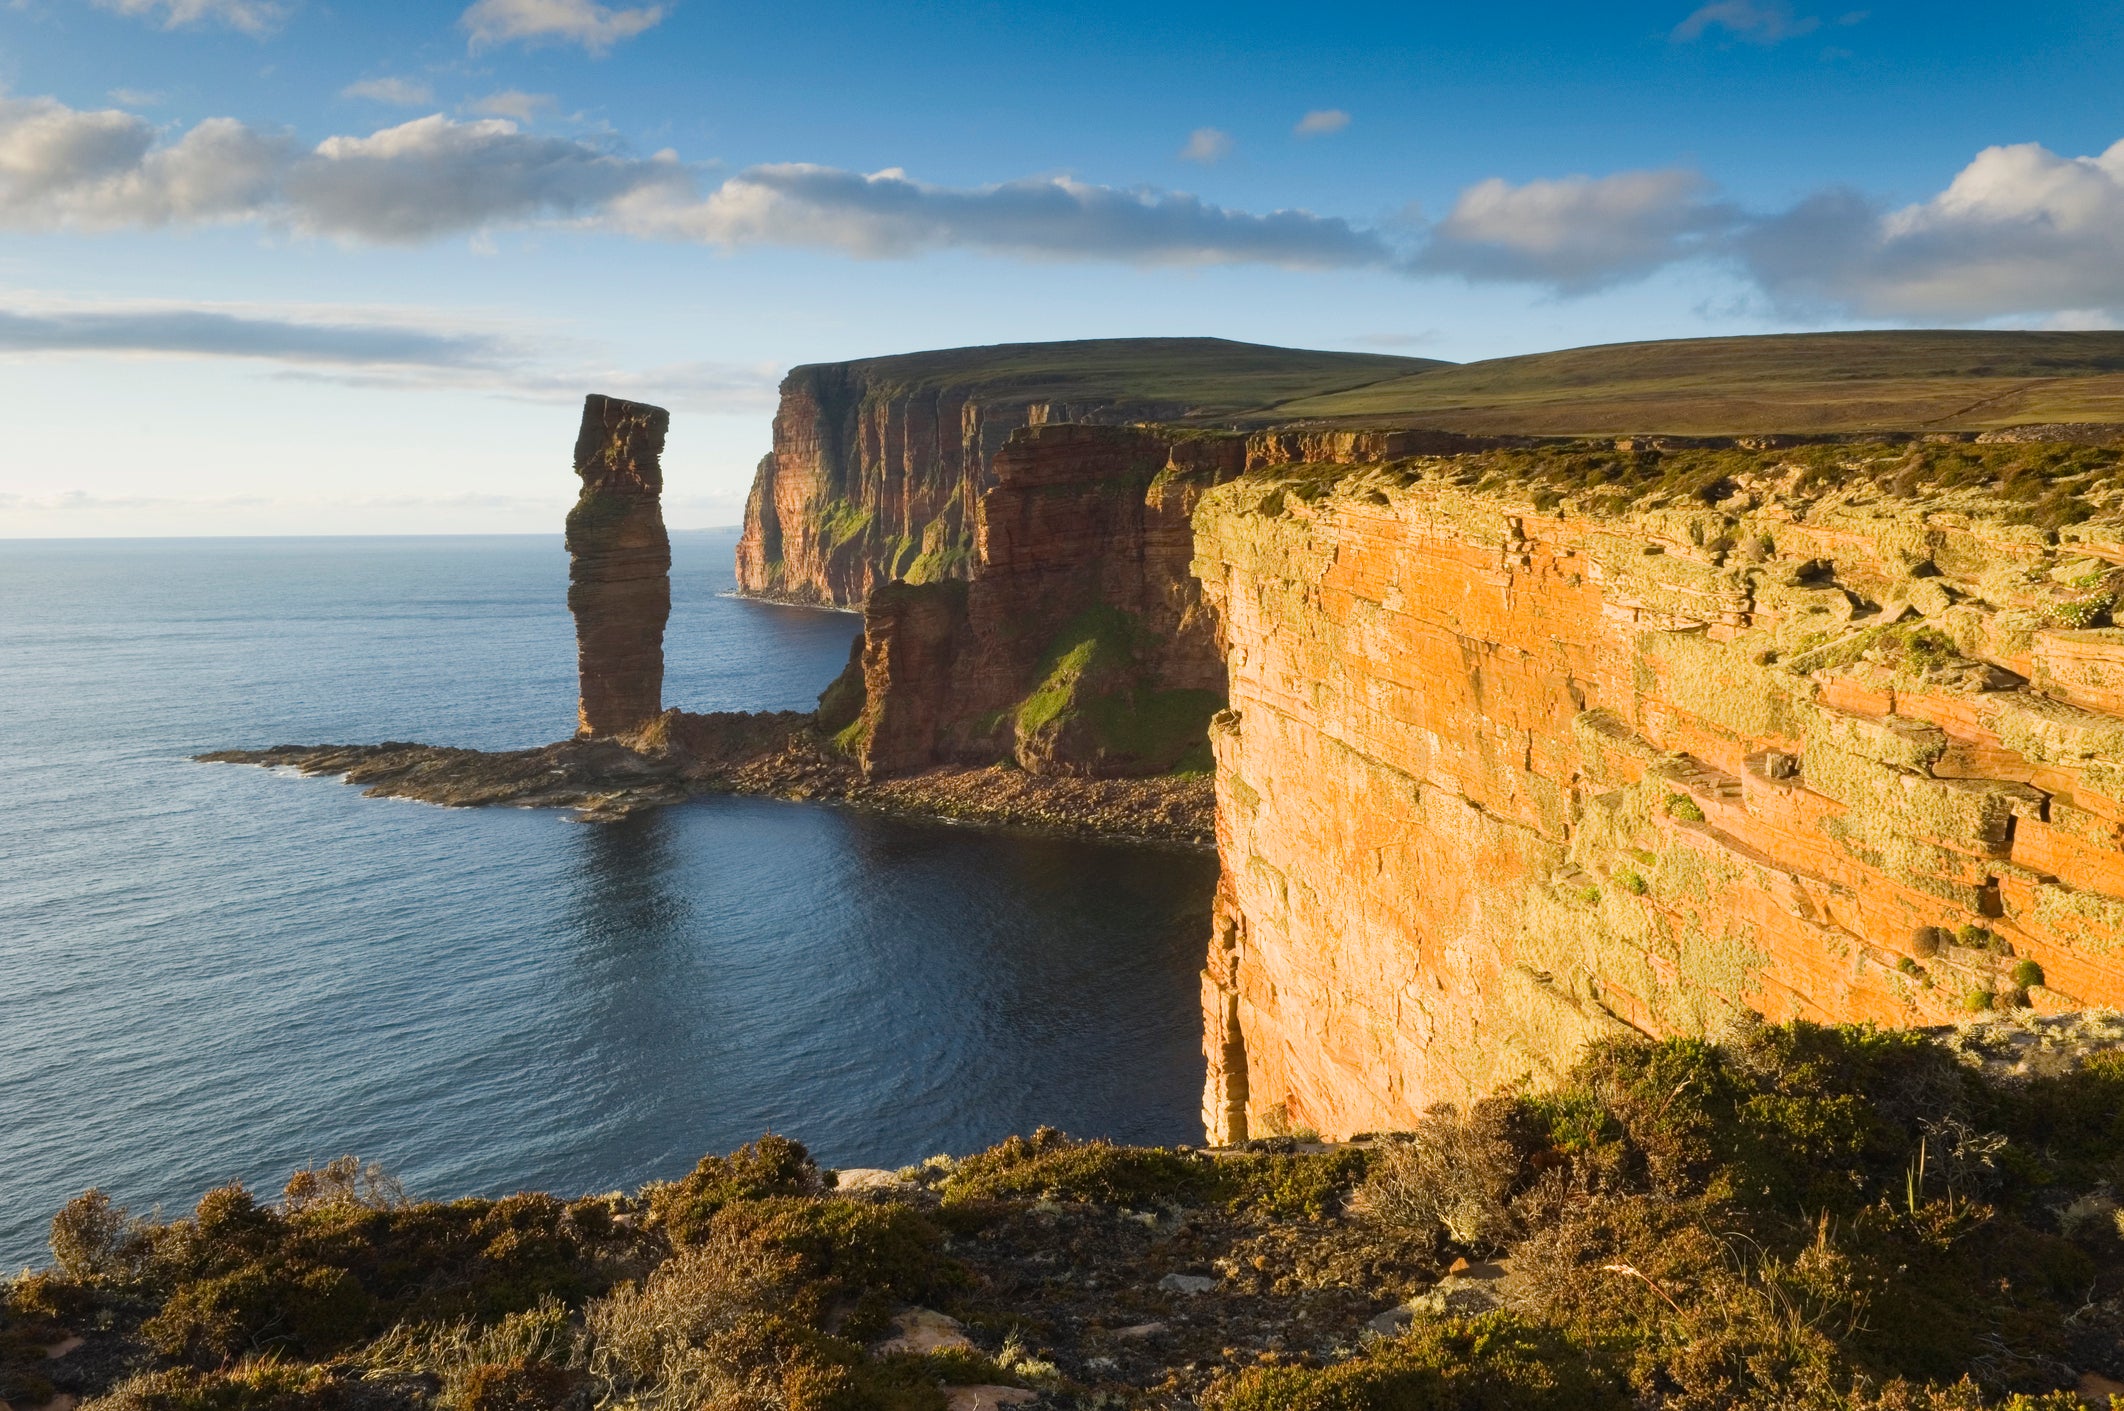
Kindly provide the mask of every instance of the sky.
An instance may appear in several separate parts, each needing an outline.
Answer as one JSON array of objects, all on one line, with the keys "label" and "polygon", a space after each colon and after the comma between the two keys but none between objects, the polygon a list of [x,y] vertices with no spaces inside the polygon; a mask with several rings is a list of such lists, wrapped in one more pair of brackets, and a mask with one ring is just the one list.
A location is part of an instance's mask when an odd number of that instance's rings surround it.
[{"label": "sky", "polygon": [[734,4],[723,0],[0,0],[0,536],[554,532],[576,489],[568,458],[583,393],[600,390],[672,408],[665,509],[674,528],[736,523],[784,371],[800,363],[1001,341],[1177,334],[1466,360],[1607,342],[1834,327],[2124,327],[2124,5],[2063,0],[2027,5],[1776,0],[1609,4],[879,3]]}]

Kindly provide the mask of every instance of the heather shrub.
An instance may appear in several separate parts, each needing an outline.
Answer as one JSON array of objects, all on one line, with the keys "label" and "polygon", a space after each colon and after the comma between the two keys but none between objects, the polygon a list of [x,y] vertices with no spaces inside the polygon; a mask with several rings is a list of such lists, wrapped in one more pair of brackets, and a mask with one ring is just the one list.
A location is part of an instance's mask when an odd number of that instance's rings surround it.
[{"label": "heather shrub", "polygon": [[1517,1136],[1522,1110],[1514,1100],[1492,1099],[1477,1104],[1464,1114],[1449,1103],[1431,1108],[1414,1132],[1383,1141],[1352,1199],[1352,1210],[1381,1226],[1426,1240],[1442,1238],[1471,1253],[1487,1254],[1500,1247],[1512,1228],[1508,1201],[1524,1161]]},{"label": "heather shrub", "polygon": [[564,1383],[533,1369],[550,1368],[557,1372],[579,1372],[586,1360],[586,1335],[563,1304],[549,1296],[522,1313],[506,1315],[498,1323],[483,1325],[464,1319],[443,1323],[399,1324],[359,1351],[356,1358],[372,1377],[419,1377],[431,1379],[438,1386],[437,1404],[455,1411],[468,1411],[481,1387],[489,1402],[510,1397],[551,1396],[555,1405],[574,1396],[584,1384],[580,1376]]},{"label": "heather shrub", "polygon": [[707,1154],[683,1180],[650,1191],[651,1215],[675,1244],[687,1244],[703,1237],[716,1213],[731,1201],[776,1196],[806,1196],[818,1193],[823,1185],[819,1171],[803,1144],[770,1133],[726,1156]]},{"label": "heather shrub", "polygon": [[586,1202],[583,1219],[555,1198],[537,1194],[380,1208],[379,1200],[347,1198],[327,1184],[322,1191],[306,1190],[292,1210],[262,1205],[242,1186],[223,1187],[204,1196],[193,1216],[160,1229],[143,1278],[164,1293],[160,1309],[141,1326],[144,1339],[163,1355],[204,1367],[274,1348],[315,1358],[334,1354],[404,1321],[490,1320],[534,1307],[546,1297],[575,1302],[608,1286],[615,1273],[608,1255],[609,1220],[602,1208]]},{"label": "heather shrub", "polygon": [[49,1244],[58,1270],[73,1280],[126,1282],[138,1275],[150,1252],[151,1236],[145,1223],[132,1217],[125,1207],[113,1204],[105,1192],[92,1188],[63,1207],[50,1224]]},{"label": "heather shrub", "polygon": [[351,1404],[346,1384],[326,1369],[267,1358],[209,1371],[179,1368],[141,1374],[124,1381],[95,1403],[97,1411],[340,1411]]},{"label": "heather shrub", "polygon": [[1631,1405],[1618,1381],[1554,1333],[1500,1314],[1469,1320],[1453,1319],[1419,1322],[1404,1335],[1375,1343],[1358,1355],[1323,1368],[1269,1367],[1252,1369],[1219,1379],[1202,1402],[1209,1411],[1626,1411]]},{"label": "heather shrub", "polygon": [[400,1210],[410,1205],[403,1184],[375,1162],[365,1164],[348,1154],[317,1168],[304,1168],[294,1173],[284,1187],[282,1209],[291,1214],[309,1210],[343,1207],[372,1210]]},{"label": "heather shrub", "polygon": [[1214,1158],[1161,1148],[1122,1147],[1103,1140],[1075,1141],[1051,1128],[1042,1127],[1029,1138],[1016,1136],[957,1163],[941,1187],[945,1203],[1021,1198],[1064,1198],[1113,1205],[1143,1207],[1169,1202],[1188,1204],[1208,1200],[1220,1192],[1223,1181]]}]

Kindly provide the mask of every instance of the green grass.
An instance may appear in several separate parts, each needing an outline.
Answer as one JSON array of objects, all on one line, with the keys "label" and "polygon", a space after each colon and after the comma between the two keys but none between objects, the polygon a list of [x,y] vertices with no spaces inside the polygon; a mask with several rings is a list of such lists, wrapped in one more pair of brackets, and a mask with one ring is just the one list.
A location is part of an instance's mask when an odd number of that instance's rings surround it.
[{"label": "green grass", "polygon": [[1880,331],[1680,340],[1598,346],[1426,369],[1356,388],[1288,401],[1274,408],[1278,417],[1407,422],[1453,430],[1539,434],[1834,432],[1874,429],[1973,429],[2045,421],[2124,421],[2124,334],[2106,332]]},{"label": "green grass", "polygon": [[1826,433],[1887,429],[1977,429],[2047,421],[2124,421],[2124,333],[1945,330],[1888,330],[1679,340],[1595,346],[1457,364],[1418,358],[1280,348],[1203,338],[1107,339],[946,349],[798,368],[792,376],[845,381],[866,396],[977,394],[985,400],[1096,402],[1168,421],[1239,421],[1257,425],[1317,419],[1355,424],[1403,424],[1474,432],[1552,435]]},{"label": "green grass", "polygon": [[[1226,415],[1255,410],[1287,400],[1345,392],[1442,364],[1428,359],[1270,347],[1211,338],[1138,338],[993,345],[913,353],[796,368],[792,378],[845,376],[874,398],[923,393],[979,393],[984,400],[1085,401],[1179,404],[1191,415]],[[1169,408],[1151,408],[1162,416],[1171,415]]]},{"label": "green grass", "polygon": [[1039,668],[1040,682],[1018,706],[1015,717],[1016,735],[1021,742],[1081,720],[1108,756],[1156,772],[1202,773],[1213,767],[1207,739],[1208,720],[1225,702],[1218,693],[1204,690],[1155,690],[1143,683],[1140,656],[1155,649],[1132,614],[1100,605],[1074,618],[1051,644]]}]

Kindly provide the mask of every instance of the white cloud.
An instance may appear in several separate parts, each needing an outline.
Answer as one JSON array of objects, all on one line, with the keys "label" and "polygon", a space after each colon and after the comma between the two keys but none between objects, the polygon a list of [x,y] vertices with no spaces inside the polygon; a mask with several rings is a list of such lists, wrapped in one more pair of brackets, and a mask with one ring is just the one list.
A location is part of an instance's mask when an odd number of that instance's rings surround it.
[{"label": "white cloud", "polygon": [[1230,153],[1233,147],[1233,140],[1229,133],[1213,127],[1203,127],[1193,131],[1178,155],[1183,159],[1208,165],[1218,162]]},{"label": "white cloud", "polygon": [[313,234],[381,243],[407,243],[502,223],[591,215],[620,193],[648,184],[688,179],[676,163],[622,158],[582,142],[528,135],[503,119],[460,123],[436,114],[362,137],[331,137],[305,153],[286,133],[263,132],[227,118],[207,119],[174,142],[159,146],[147,121],[119,110],[81,111],[44,99],[0,99],[0,226],[21,229],[91,229],[258,219]]},{"label": "white cloud", "polygon": [[151,107],[159,105],[165,99],[161,92],[120,87],[109,90],[107,97],[114,103],[127,107]]},{"label": "white cloud", "polygon": [[366,387],[466,391],[540,402],[570,402],[592,389],[702,411],[750,413],[772,409],[783,368],[773,365],[700,361],[642,369],[617,364],[546,330],[442,311],[333,306],[142,302],[87,302],[25,292],[0,293],[0,359],[66,356],[163,357],[243,361],[265,365],[280,377]]},{"label": "white cloud", "polygon": [[0,299],[0,354],[140,354],[232,358],[322,366],[500,367],[521,356],[494,334],[453,331],[414,321],[330,314],[302,316],[230,306],[153,304],[95,305]]},{"label": "white cloud", "polygon": [[963,189],[929,185],[894,169],[870,174],[799,164],[753,167],[702,193],[698,172],[667,153],[646,160],[620,156],[583,141],[529,134],[503,118],[461,121],[435,114],[362,136],[333,136],[305,152],[286,134],[255,130],[231,119],[210,119],[165,146],[143,118],[118,110],[80,111],[47,99],[0,99],[0,229],[83,229],[249,220],[346,240],[400,244],[542,220],[570,220],[641,237],[736,247],[770,245],[822,248],[867,258],[901,257],[950,247],[1053,259],[1107,259],[1139,264],[1261,263],[1318,268],[1388,265],[1395,253],[1380,235],[1296,209],[1257,214],[1215,206],[1183,192],[1099,186],[1060,176]]},{"label": "white cloud", "polygon": [[972,188],[941,187],[915,181],[896,168],[867,175],[818,165],[757,166],[728,179],[704,199],[674,202],[672,187],[643,187],[614,201],[609,221],[619,229],[650,237],[696,241],[730,248],[763,245],[823,248],[862,258],[903,257],[953,247],[1048,259],[1105,259],[1144,265],[1250,262],[1313,268],[1385,265],[1393,253],[1379,236],[1334,219],[1292,209],[1259,215],[1219,207],[1182,193],[1097,186],[1060,176]]},{"label": "white cloud", "polygon": [[537,120],[540,115],[555,106],[556,101],[552,95],[530,93],[512,89],[499,91],[470,101],[463,105],[464,110],[480,116],[506,118],[527,125]]},{"label": "white cloud", "polygon": [[285,137],[255,131],[231,119],[208,119],[172,144],[156,148],[154,130],[143,118],[117,110],[77,111],[49,99],[0,99],[0,225],[18,228],[101,228],[220,220],[250,216],[269,195],[293,148]]},{"label": "white cloud", "polygon": [[[1705,177],[1679,169],[1471,185],[1437,224],[1369,228],[1301,210],[1249,213],[1169,190],[1104,186],[1061,175],[970,187],[933,186],[894,168],[869,174],[807,164],[758,165],[713,184],[671,152],[636,159],[583,140],[530,134],[508,119],[456,120],[439,114],[305,148],[288,133],[213,117],[170,139],[136,113],[0,95],[0,230],[89,230],[244,222],[353,242],[410,243],[539,222],[732,249],[763,246],[822,249],[860,258],[903,258],[948,249],[1048,260],[1106,260],[1145,266],[1250,263],[1314,269],[1381,269],[1540,285],[1565,294],[1587,293],[1692,258],[1729,260],[1782,307],[1921,321],[2048,317],[2105,318],[2124,314],[2124,141],[2095,156],[2063,157],[2035,143],[1986,148],[1935,197],[1891,211],[1852,191],[1827,190],[1780,213],[1752,216],[1721,200]],[[507,92],[481,101],[535,112],[538,96]]]},{"label": "white cloud", "polygon": [[1412,263],[1418,270],[1458,274],[1474,280],[1548,284],[1565,293],[1580,293],[1644,275],[1661,266],[1702,253],[1708,240],[1739,218],[1732,208],[1710,201],[1710,184],[1697,173],[1680,170],[1622,172],[1599,178],[1579,176],[1531,181],[1517,186],[1495,177],[1465,189],[1446,218],[1432,229],[1429,243]]},{"label": "white cloud", "polygon": [[398,77],[385,76],[357,81],[341,90],[341,96],[403,106],[423,106],[433,101],[432,88],[425,83]]},{"label": "white cloud", "polygon": [[533,136],[500,118],[461,123],[435,114],[363,137],[332,136],[286,170],[281,187],[292,224],[307,232],[384,243],[409,243],[498,223],[590,215],[627,191],[681,177],[677,163],[621,158],[574,140]]},{"label": "white cloud", "polygon": [[167,29],[210,23],[216,23],[256,36],[267,34],[278,27],[286,18],[287,6],[278,0],[93,0],[99,7],[126,15],[157,20]]},{"label": "white cloud", "polygon": [[1308,111],[1293,128],[1294,135],[1303,138],[1330,135],[1341,132],[1349,126],[1351,118],[1348,112],[1338,109]]},{"label": "white cloud", "polygon": [[[1694,42],[1715,27],[1750,43],[1770,45],[1811,33],[1820,27],[1819,19],[1812,17],[1796,17],[1790,5],[1783,0],[1717,0],[1693,12],[1671,31],[1675,42]],[[1862,12],[1854,12],[1839,23],[1855,23],[1866,17]]]},{"label": "white cloud", "polygon": [[1831,305],[1866,315],[1922,320],[1985,318],[2016,314],[2124,311],[2124,140],[2096,156],[2063,157],[2035,143],[1991,147],[1978,154],[1938,196],[1885,213],[1854,192],[1824,192],[1779,216],[1759,222],[1739,241],[1749,269],[1766,290],[1788,306]]},{"label": "white cloud", "polygon": [[659,24],[666,11],[662,5],[616,9],[594,0],[477,0],[460,17],[459,25],[468,32],[473,49],[511,42],[531,44],[557,43],[578,44],[591,54],[602,55],[616,43],[632,38]]}]

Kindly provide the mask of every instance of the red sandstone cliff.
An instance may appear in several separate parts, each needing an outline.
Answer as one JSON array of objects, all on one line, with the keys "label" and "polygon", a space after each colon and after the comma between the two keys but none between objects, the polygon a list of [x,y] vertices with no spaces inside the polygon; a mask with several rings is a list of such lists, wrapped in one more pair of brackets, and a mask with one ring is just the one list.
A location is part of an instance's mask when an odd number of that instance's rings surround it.
[{"label": "red sandstone cliff", "polygon": [[1061,408],[1015,399],[985,402],[963,388],[900,390],[874,384],[857,365],[825,365],[795,369],[784,382],[773,428],[773,449],[760,463],[748,500],[736,564],[741,592],[800,603],[857,607],[881,584],[899,579],[928,583],[966,576],[975,506],[990,482],[990,462],[1012,431],[1062,412],[1058,420],[1087,419],[1102,410],[1098,405]]},{"label": "red sandstone cliff", "polygon": [[1139,428],[1058,425],[1021,430],[996,457],[996,484],[978,501],[969,582],[881,586],[867,602],[861,664],[867,706],[848,738],[867,774],[895,774],[939,762],[986,763],[1008,758],[1032,773],[1068,775],[1159,774],[1202,754],[1206,720],[1223,702],[1223,665],[1186,565],[1193,554],[1189,517],[1201,492],[1240,469],[1244,443],[1235,438],[1177,439]]},{"label": "red sandstone cliff", "polygon": [[[1878,446],[1815,454],[1804,463],[1729,454],[1734,476],[1687,485],[1627,454],[1559,453],[1575,484],[1540,488],[1538,457],[1408,461],[1364,471],[1316,466],[1253,474],[1209,491],[1195,515],[1198,573],[1224,645],[1232,707],[1213,725],[1223,879],[1204,992],[1210,1074],[1204,1116],[1213,1139],[1309,1126],[1325,1134],[1409,1127],[1426,1106],[1556,1074],[1585,1040],[1607,1033],[1712,1033],[1752,1010],[1774,1017],[1940,1024],[1993,1004],[2051,1009],[2124,1002],[2124,628],[2090,628],[2124,595],[2124,515],[2117,454],[2030,453],[2031,479],[1975,457]],[[1604,488],[1641,471],[1649,489]]]},{"label": "red sandstone cliff", "polygon": [[566,521],[566,546],[570,556],[569,605],[576,624],[580,677],[579,736],[610,736],[636,731],[660,715],[663,672],[662,640],[670,609],[670,547],[660,508],[662,481],[660,459],[670,416],[664,409],[593,394],[587,399],[573,461],[584,486]]},{"label": "red sandstone cliff", "polygon": [[773,451],[761,461],[748,500],[736,567],[742,593],[804,603],[857,607],[879,586],[899,579],[918,584],[966,578],[972,570],[979,501],[996,483],[995,458],[1015,431],[1031,426],[1217,419],[1292,397],[1351,387],[1434,364],[1421,360],[1272,348],[1213,339],[1104,339],[972,348],[798,367],[785,379],[773,430]]},{"label": "red sandstone cliff", "polygon": [[1225,698],[1225,663],[1189,565],[1195,549],[1190,517],[1204,492],[1242,472],[1325,454],[1366,462],[1428,449],[1466,449],[1481,443],[1438,433],[1222,433],[1062,424],[1022,428],[994,457],[995,483],[976,501],[967,582],[887,583],[869,593],[860,655],[835,695],[867,702],[844,741],[872,777],[904,773],[936,763],[1012,762],[1033,774],[1090,776],[1162,773],[1176,768],[1207,769],[1206,723]]}]

